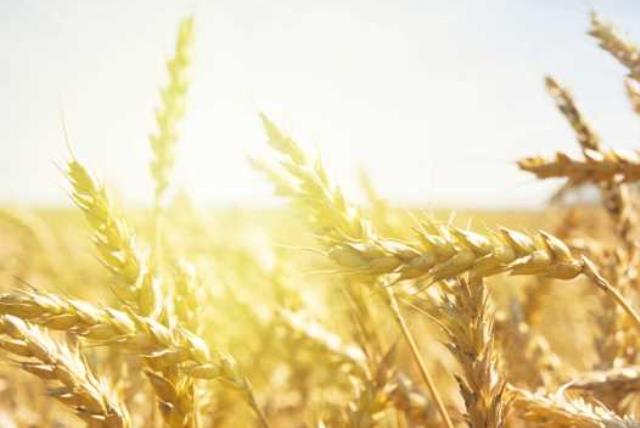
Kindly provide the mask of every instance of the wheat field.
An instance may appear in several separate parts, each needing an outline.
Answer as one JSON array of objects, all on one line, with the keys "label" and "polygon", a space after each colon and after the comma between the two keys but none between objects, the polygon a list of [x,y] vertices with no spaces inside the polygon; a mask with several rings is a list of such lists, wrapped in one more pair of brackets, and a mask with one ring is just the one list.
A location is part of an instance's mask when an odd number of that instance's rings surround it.
[{"label": "wheat field", "polygon": [[[429,210],[396,206],[374,187],[366,172],[359,177],[364,204],[354,204],[319,159],[265,113],[256,118],[264,128],[264,151],[248,160],[259,176],[274,186],[274,199],[287,201],[287,208],[211,210],[201,207],[185,193],[170,192],[182,118],[187,115],[194,20],[187,17],[179,23],[174,54],[167,62],[168,83],[161,87],[155,127],[147,145],[153,161],[147,167],[154,184],[153,205],[147,209],[122,206],[100,178],[83,163],[81,146],[70,144],[61,179],[76,209],[34,209],[17,205],[0,208],[0,427],[17,427],[315,427],[400,428],[411,427],[640,427],[639,300],[638,189],[640,157],[605,146],[565,86],[549,75],[543,80],[552,102],[574,133],[579,154],[524,153],[512,163],[536,179],[561,178],[563,183],[542,211]],[[629,70],[625,85],[631,108],[640,115],[640,49],[594,13],[587,33],[602,50]],[[599,204],[571,204],[567,196],[585,186],[599,191]]]}]

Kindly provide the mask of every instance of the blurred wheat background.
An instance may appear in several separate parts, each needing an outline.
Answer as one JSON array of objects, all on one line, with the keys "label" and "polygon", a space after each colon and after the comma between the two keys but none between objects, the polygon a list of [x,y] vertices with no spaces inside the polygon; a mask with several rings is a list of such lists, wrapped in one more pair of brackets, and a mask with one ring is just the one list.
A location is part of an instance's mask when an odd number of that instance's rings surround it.
[{"label": "blurred wheat background", "polygon": [[640,427],[639,314],[638,189],[640,158],[635,149],[640,110],[640,50],[621,29],[640,14],[633,2],[587,5],[580,2],[528,5],[496,1],[489,8],[469,1],[450,5],[423,3],[197,2],[187,7],[161,3],[149,15],[150,3],[4,2],[0,23],[7,55],[0,70],[4,139],[0,164],[0,427],[394,427]]}]

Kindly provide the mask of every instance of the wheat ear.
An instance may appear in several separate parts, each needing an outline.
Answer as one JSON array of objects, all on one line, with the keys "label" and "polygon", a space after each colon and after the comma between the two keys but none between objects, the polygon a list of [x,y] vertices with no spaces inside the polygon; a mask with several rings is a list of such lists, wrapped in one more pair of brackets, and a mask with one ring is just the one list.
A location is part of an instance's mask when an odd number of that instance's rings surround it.
[{"label": "wheat ear", "polygon": [[579,398],[572,399],[567,397],[562,390],[554,394],[533,393],[510,386],[509,392],[513,397],[513,406],[521,419],[543,427],[566,428],[636,428],[640,427],[639,423],[628,418],[621,417],[602,405],[590,404]]},{"label": "wheat ear", "polygon": [[[319,240],[329,249],[348,239],[369,240],[374,234],[371,227],[346,200],[339,189],[333,187],[323,167],[319,161],[312,165],[305,154],[293,140],[284,134],[265,116],[261,117],[270,145],[286,157],[283,166],[292,177],[287,177],[262,164],[268,175],[275,183],[278,191],[283,193],[309,215],[310,223],[316,231]],[[433,381],[418,351],[417,346],[404,320],[394,295],[390,292],[387,301],[402,332],[409,345],[424,381],[447,427],[453,428],[453,424]]]},{"label": "wheat ear", "polygon": [[640,90],[639,83],[628,77],[625,81],[625,90],[628,99],[633,110],[636,114],[640,114]]},{"label": "wheat ear", "polygon": [[[113,322],[116,312],[102,311],[102,327],[111,328],[115,327],[128,329],[129,333],[126,340],[133,343],[133,348],[140,344],[135,341],[140,338],[139,332],[147,333],[147,338],[160,339],[144,344],[157,347],[156,352],[161,351],[168,346],[174,347],[176,342],[172,332],[152,320],[160,315],[163,306],[154,267],[150,266],[137,248],[134,236],[124,218],[115,211],[104,188],[77,159],[72,159],[67,165],[67,175],[72,187],[72,196],[75,203],[84,213],[94,232],[94,240],[102,261],[120,279],[113,288],[117,297],[124,302],[127,307],[131,308],[129,317],[119,317],[119,321],[129,320],[128,326],[123,322]],[[183,428],[193,424],[192,389],[189,378],[176,371],[171,367],[159,366],[153,358],[144,357],[149,369],[156,370],[155,375],[149,370],[145,372],[154,389],[162,415],[166,424],[173,428]],[[76,310],[81,302],[67,301],[54,297],[48,300],[57,300],[58,310],[68,310],[75,315],[82,313]],[[35,301],[38,297],[38,293],[32,293],[26,297]],[[207,346],[200,346],[198,350],[204,352]],[[95,330],[90,329],[84,334],[93,334]],[[185,345],[182,350],[188,350],[189,345]],[[168,398],[176,401],[166,402]],[[111,334],[118,330],[110,330]],[[180,346],[187,344],[183,341]]]},{"label": "wheat ear", "polygon": [[[622,250],[616,252],[615,261],[610,257],[605,257],[603,265],[619,292],[624,295],[635,280],[629,273],[629,268],[635,264],[637,259],[636,240],[638,220],[630,194],[629,185],[624,182],[628,176],[620,172],[619,166],[626,163],[628,157],[604,150],[599,138],[578,109],[572,94],[549,76],[546,80],[548,89],[558,108],[573,128],[578,142],[582,150],[584,160],[577,160],[583,170],[577,172],[566,169],[566,165],[556,165],[568,178],[567,185],[571,186],[589,181],[593,182],[599,186],[605,208],[613,222],[617,234],[624,246]],[[598,340],[596,344],[600,357],[600,367],[612,364],[617,354],[621,354],[628,358],[627,347],[619,346],[619,338],[628,336],[628,324],[624,319],[624,313],[609,301],[603,301],[604,315],[598,318],[598,325],[604,333],[604,340]],[[632,85],[631,79],[627,79],[628,94],[633,103]],[[596,165],[595,174],[589,169]],[[569,159],[563,155],[557,159]]]},{"label": "wheat ear", "polygon": [[471,427],[504,427],[507,412],[510,405],[510,398],[505,392],[506,381],[502,377],[497,367],[498,355],[494,340],[494,318],[489,308],[488,293],[482,279],[478,278],[467,279],[459,278],[444,285],[444,289],[439,302],[435,303],[430,299],[418,299],[413,307],[428,314],[429,318],[433,319],[446,335],[446,345],[454,358],[459,362],[463,372],[457,379],[467,412],[466,419]]},{"label": "wheat ear", "polygon": [[[173,305],[172,312],[175,317],[178,324],[192,332],[198,334],[202,328],[201,318],[202,310],[201,299],[203,295],[202,285],[199,281],[198,275],[194,266],[186,260],[180,260],[175,263],[172,275],[172,290],[173,297],[172,301]],[[168,322],[174,322],[171,317]]]},{"label": "wheat ear", "polygon": [[640,156],[612,151],[603,152],[592,150],[585,150],[585,159],[576,159],[558,151],[554,158],[547,158],[539,156],[525,158],[517,163],[522,170],[533,173],[538,179],[557,178],[567,178],[576,184],[591,183],[599,184],[605,182],[614,181],[618,183],[628,183],[640,180]]},{"label": "wheat ear", "polygon": [[123,216],[116,211],[110,199],[104,186],[95,179],[84,165],[75,159],[71,159],[67,164],[66,174],[72,187],[72,199],[84,214],[93,232],[93,237],[100,259],[105,266],[115,274],[118,280],[113,289],[117,297],[143,315],[157,316],[161,309],[161,300],[159,296],[158,284],[136,244],[134,235]]},{"label": "wheat ear", "polygon": [[618,32],[614,26],[601,20],[594,11],[591,15],[591,25],[588,34],[597,39],[600,47],[609,53],[628,69],[630,77],[640,81],[640,53],[636,45]]},{"label": "wheat ear", "polygon": [[600,137],[591,126],[577,107],[572,94],[566,88],[562,86],[551,76],[545,76],[545,85],[548,92],[554,101],[558,109],[565,117],[573,129],[580,145],[583,149],[596,151],[600,149]]},{"label": "wheat ear", "polygon": [[[546,160],[539,158],[532,158],[522,162],[521,167],[526,170],[528,164],[534,168],[530,171],[538,176],[537,166],[541,166],[543,170],[548,167],[552,174],[561,174],[569,178],[567,184],[574,186],[580,181],[585,182],[589,181],[599,185],[605,207],[616,225],[616,231],[630,251],[634,247],[633,234],[637,226],[638,220],[631,203],[628,186],[624,182],[627,162],[634,163],[636,159],[627,155],[604,150],[599,137],[579,110],[571,93],[552,78],[546,77],[546,86],[556,105],[573,129],[584,156],[584,160],[580,160],[574,165],[575,160],[560,154],[556,159],[555,165],[545,165]],[[630,91],[634,87],[628,83],[627,87],[630,99],[634,100]],[[578,164],[577,170],[573,167]]]},{"label": "wheat ear", "polygon": [[[0,313],[13,315],[53,330],[61,330],[86,339],[97,345],[117,346],[143,359],[152,384],[158,396],[165,421],[173,428],[182,428],[193,421],[191,402],[183,398],[187,393],[188,378],[208,380],[222,380],[244,392],[249,404],[261,420],[265,418],[256,401],[249,382],[241,373],[231,356],[212,351],[202,338],[180,327],[169,328],[153,319],[136,315],[130,311],[126,312],[107,308],[99,308],[86,302],[36,290],[25,290],[0,296]],[[166,401],[178,398],[176,401]]]},{"label": "wheat ear", "polygon": [[161,103],[156,113],[156,122],[157,130],[150,138],[153,157],[151,164],[151,173],[155,181],[155,202],[158,207],[169,184],[169,177],[175,161],[175,147],[178,139],[177,128],[179,120],[183,117],[185,109],[185,100],[188,87],[188,74],[191,61],[191,52],[193,41],[193,18],[189,17],[181,21],[179,25],[174,55],[167,63],[167,69],[169,77],[168,83],[161,91]]},{"label": "wheat ear", "polygon": [[[150,318],[139,316],[132,312],[125,312],[112,309],[95,307],[89,303],[35,290],[26,290],[0,296],[0,313],[14,315],[52,330],[60,330],[86,339],[97,345],[118,346],[122,349],[140,357],[145,364],[148,377],[156,393],[160,410],[167,425],[172,428],[184,428],[193,420],[192,415],[191,401],[186,399],[166,400],[185,396],[188,392],[187,383],[192,371],[211,372],[213,364],[209,349],[203,340],[182,329],[170,329]],[[189,373],[179,377],[178,368]]]},{"label": "wheat ear", "polygon": [[373,276],[395,274],[400,279],[427,277],[432,281],[447,279],[469,272],[476,276],[486,277],[504,272],[515,274],[538,275],[561,279],[570,279],[579,275],[582,269],[580,260],[574,258],[566,245],[558,239],[544,232],[533,235],[525,234],[502,228],[484,235],[445,225],[437,225],[427,222],[420,225],[418,232],[418,243],[412,244],[378,237],[369,222],[362,218],[357,209],[348,203],[340,190],[330,182],[324,169],[319,161],[312,162],[293,140],[278,129],[267,118],[263,119],[270,145],[282,154],[283,173],[260,163],[261,168],[266,168],[270,179],[275,180],[276,191],[288,197],[306,213],[329,257],[349,273]]},{"label": "wheat ear", "polygon": [[567,389],[581,391],[591,393],[596,395],[598,399],[613,399],[617,402],[621,401],[626,395],[640,391],[640,367],[634,366],[613,368],[605,370],[600,370],[584,373],[572,379],[565,387]]},{"label": "wheat ear", "polygon": [[180,22],[173,56],[167,63],[167,69],[169,80],[166,86],[160,91],[161,99],[160,107],[156,111],[156,130],[149,138],[153,156],[150,165],[150,171],[155,183],[153,220],[154,232],[152,251],[153,264],[158,264],[162,232],[162,218],[163,200],[169,185],[170,177],[175,161],[175,154],[178,137],[178,124],[185,112],[185,103],[188,86],[188,73],[191,62],[193,39],[193,18],[189,17]]},{"label": "wheat ear", "polygon": [[48,383],[61,385],[50,388],[48,394],[72,409],[91,428],[129,428],[130,424],[128,413],[119,400],[118,396],[104,379],[97,379],[77,350],[72,350],[48,337],[41,329],[31,326],[19,318],[4,314],[0,319],[0,347],[6,351],[21,358],[16,363],[21,368]]}]

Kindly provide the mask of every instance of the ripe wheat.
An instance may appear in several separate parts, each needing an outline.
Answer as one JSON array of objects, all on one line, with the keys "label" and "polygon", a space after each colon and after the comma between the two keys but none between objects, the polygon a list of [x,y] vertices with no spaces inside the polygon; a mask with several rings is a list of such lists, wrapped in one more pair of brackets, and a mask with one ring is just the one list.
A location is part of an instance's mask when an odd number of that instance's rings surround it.
[{"label": "ripe wheat", "polygon": [[[72,413],[91,428],[284,426],[369,428],[446,427],[494,428],[513,427],[638,427],[640,318],[635,309],[640,293],[636,181],[640,181],[640,157],[608,148],[578,106],[571,92],[550,76],[544,80],[548,92],[573,131],[581,152],[579,156],[528,157],[517,165],[537,178],[562,178],[565,182],[550,202],[555,203],[578,187],[596,187],[604,209],[550,206],[551,224],[515,215],[483,218],[484,231],[401,212],[378,192],[365,172],[359,176],[368,205],[360,211],[330,178],[322,163],[308,154],[263,114],[260,119],[280,164],[253,159],[253,163],[294,207],[304,221],[299,224],[276,213],[240,209],[211,216],[199,213],[185,194],[169,199],[180,122],[184,115],[193,40],[193,18],[180,22],[173,58],[167,62],[168,82],[163,88],[150,144],[154,200],[150,211],[139,210],[130,219],[116,206],[104,185],[74,156],[65,166],[71,197],[88,222],[99,260],[109,271],[97,270],[87,254],[80,254],[72,217],[48,211],[37,222],[10,208],[0,210],[0,279],[21,287],[0,293],[0,357],[22,370],[0,370],[0,426],[67,426]],[[629,71],[624,85],[631,108],[640,114],[640,55],[637,47],[593,14],[589,33]],[[311,229],[325,263],[281,242],[306,245],[303,228]],[[38,401],[33,393],[36,383],[21,376],[25,370],[46,384],[48,395],[63,404],[51,407],[47,398]],[[96,376],[93,366],[106,376]]]}]

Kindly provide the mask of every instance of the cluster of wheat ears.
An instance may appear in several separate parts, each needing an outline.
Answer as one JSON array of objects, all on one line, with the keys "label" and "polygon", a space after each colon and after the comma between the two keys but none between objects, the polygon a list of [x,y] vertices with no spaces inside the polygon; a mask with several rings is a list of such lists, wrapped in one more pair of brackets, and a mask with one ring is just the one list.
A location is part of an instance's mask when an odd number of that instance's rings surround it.
[{"label": "cluster of wheat ears", "polygon": [[[517,166],[541,179],[562,177],[566,181],[551,201],[557,201],[580,186],[595,185],[601,194],[605,216],[598,217],[599,236],[584,215],[567,207],[551,227],[554,233],[499,227],[477,232],[423,215],[394,212],[363,175],[368,204],[358,210],[331,180],[319,159],[313,158],[263,114],[260,118],[279,164],[252,157],[251,162],[295,208],[315,245],[314,254],[259,240],[260,233],[237,219],[220,220],[211,236],[205,220],[185,199],[168,202],[180,120],[184,114],[193,37],[193,19],[180,22],[174,56],[167,62],[168,84],[162,88],[154,133],[149,137],[152,156],[150,170],[155,186],[153,210],[139,222],[126,218],[104,186],[73,154],[64,169],[72,199],[87,220],[97,257],[108,273],[96,275],[91,260],[74,263],[87,266],[69,274],[68,261],[55,256],[63,250],[34,218],[5,208],[0,214],[3,231],[25,245],[19,263],[11,266],[18,283],[0,296],[0,346],[3,359],[0,417],[2,426],[76,426],[79,419],[91,427],[164,426],[174,428],[213,426],[372,427],[638,427],[640,316],[636,313],[640,292],[636,182],[640,180],[640,157],[606,149],[565,88],[548,76],[545,87],[574,131],[582,156],[525,157]],[[593,14],[589,34],[628,70],[626,90],[633,109],[640,114],[640,50]],[[47,397],[42,398],[33,379],[11,370],[15,366],[43,381]],[[408,214],[412,228],[398,220]],[[143,231],[133,233],[137,222]]]}]

